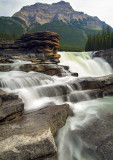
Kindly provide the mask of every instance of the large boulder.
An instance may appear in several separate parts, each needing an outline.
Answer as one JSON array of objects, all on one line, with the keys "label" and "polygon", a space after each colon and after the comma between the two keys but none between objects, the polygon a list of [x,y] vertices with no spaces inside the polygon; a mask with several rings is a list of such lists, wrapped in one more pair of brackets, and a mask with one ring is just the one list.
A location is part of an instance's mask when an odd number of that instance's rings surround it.
[{"label": "large boulder", "polygon": [[64,104],[65,105],[53,106],[48,106],[38,111],[30,112],[31,113],[26,113],[23,115],[23,119],[20,121],[15,123],[7,124],[0,126],[0,159],[3,160],[14,160],[12,159],[21,160],[37,159],[41,158],[44,159],[44,157],[56,155],[57,149],[53,137],[58,130],[62,127],[63,127],[66,121],[67,117],[72,115],[73,114],[68,105]]}]

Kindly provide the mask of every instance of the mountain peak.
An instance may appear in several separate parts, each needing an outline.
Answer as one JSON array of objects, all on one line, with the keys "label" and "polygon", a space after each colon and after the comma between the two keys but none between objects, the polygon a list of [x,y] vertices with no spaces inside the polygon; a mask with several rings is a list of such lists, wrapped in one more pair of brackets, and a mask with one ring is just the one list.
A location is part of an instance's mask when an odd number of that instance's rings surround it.
[{"label": "mountain peak", "polygon": [[62,1],[60,1],[56,3],[51,4],[54,5],[70,5],[70,3],[68,2]]},{"label": "mountain peak", "polygon": [[51,4],[54,6],[65,7],[71,9],[72,9],[72,8],[69,2],[61,1],[60,1],[56,3]]},{"label": "mountain peak", "polygon": [[43,25],[43,24],[52,22],[53,21],[61,21],[68,24],[74,24],[72,25],[82,26],[80,25],[90,28],[99,28],[101,29],[104,24],[104,23],[100,21],[97,17],[92,17],[87,15],[82,12],[78,12],[74,10],[71,6],[69,2],[62,1],[55,3],[51,4],[39,3],[35,3],[34,5],[28,6],[23,7],[20,11],[14,14],[13,17],[17,17],[23,20],[26,24],[28,26],[32,25],[33,23],[35,24],[39,24]]}]

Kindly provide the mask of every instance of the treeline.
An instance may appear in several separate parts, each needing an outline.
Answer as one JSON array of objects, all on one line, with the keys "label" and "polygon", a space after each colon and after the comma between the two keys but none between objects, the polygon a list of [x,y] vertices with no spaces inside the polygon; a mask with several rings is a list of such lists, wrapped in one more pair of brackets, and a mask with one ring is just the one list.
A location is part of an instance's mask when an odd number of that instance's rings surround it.
[{"label": "treeline", "polygon": [[106,30],[104,26],[103,27],[102,31],[97,33],[98,34],[90,35],[89,35],[86,43],[85,50],[86,51],[93,51],[100,50],[104,49],[104,50],[106,49],[113,48],[113,31],[110,30],[112,29],[108,26]]},{"label": "treeline", "polygon": [[17,35],[13,34],[0,33],[0,41],[5,41],[10,40],[8,41],[13,40],[15,40],[19,37]]}]

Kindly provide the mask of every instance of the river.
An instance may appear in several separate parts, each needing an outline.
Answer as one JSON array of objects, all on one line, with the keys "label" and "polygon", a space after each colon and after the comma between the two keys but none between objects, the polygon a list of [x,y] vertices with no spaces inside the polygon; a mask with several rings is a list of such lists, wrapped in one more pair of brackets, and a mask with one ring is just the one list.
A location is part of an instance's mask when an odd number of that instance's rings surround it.
[{"label": "river", "polygon": [[[40,73],[31,71],[27,73],[19,70],[19,66],[25,62],[21,61],[16,61],[12,66],[12,71],[8,72],[0,72],[0,84],[2,89],[7,92],[17,94],[21,98],[24,103],[25,107],[25,111],[28,112],[32,110],[36,110],[46,106],[47,104],[51,105],[56,104],[68,103],[73,111],[75,116],[68,118],[66,125],[59,131],[57,138],[58,148],[58,160],[97,160],[96,158],[91,156],[89,153],[85,153],[85,157],[83,152],[84,148],[91,147],[86,142],[79,137],[79,135],[72,137],[71,132],[76,130],[80,130],[84,127],[89,123],[95,118],[99,116],[102,110],[108,111],[112,109],[113,97],[108,97],[100,98],[93,100],[89,99],[91,98],[81,90],[81,86],[78,84],[79,91],[74,89],[69,83],[76,81],[77,77],[72,76],[69,74],[65,77],[50,76]],[[77,72],[79,75],[79,77],[96,77],[101,76],[108,75],[113,73],[112,69],[107,62],[100,58],[96,58],[92,59],[91,52],[60,52],[61,56],[61,65],[67,65],[70,67],[70,71],[74,73]],[[65,87],[68,92],[65,98],[62,92],[61,87]],[[80,98],[78,92],[81,92],[85,100],[79,103]],[[78,102],[74,101],[74,96],[78,97]],[[29,63],[28,61],[24,63]]]}]

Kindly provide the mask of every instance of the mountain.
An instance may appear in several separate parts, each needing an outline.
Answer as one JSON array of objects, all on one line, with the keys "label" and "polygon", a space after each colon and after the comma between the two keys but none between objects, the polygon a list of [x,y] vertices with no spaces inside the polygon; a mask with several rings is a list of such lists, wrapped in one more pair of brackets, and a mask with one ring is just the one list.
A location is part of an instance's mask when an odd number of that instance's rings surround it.
[{"label": "mountain", "polygon": [[18,17],[23,20],[25,21],[27,26],[31,25],[33,23],[37,23],[42,25],[43,24],[49,23],[53,21],[61,21],[65,23],[77,24],[81,24],[89,28],[96,28],[101,29],[103,25],[107,25],[105,23],[101,21],[96,17],[92,17],[88,15],[81,12],[74,11],[70,4],[68,2],[60,1],[61,2],[51,4],[47,4],[37,3],[33,5],[29,6],[27,6],[23,7],[20,11],[14,14],[13,17]]},{"label": "mountain", "polygon": [[0,33],[11,34],[17,34],[15,35],[19,36],[25,32],[25,23],[23,26],[21,18],[19,23],[19,18],[5,17],[0,17]]},{"label": "mountain", "polygon": [[[68,2],[60,1],[61,2],[50,4],[36,3],[36,4],[28,6],[24,6],[21,10],[15,13],[10,19],[10,21],[12,20],[14,24],[13,23],[13,27],[15,27],[14,32],[16,32],[19,34],[18,30],[20,31],[21,29],[21,34],[27,32],[33,32],[46,30],[58,32],[60,36],[60,46],[63,48],[80,49],[84,49],[88,34],[93,34],[101,30],[103,26],[107,27],[108,25],[97,17],[93,17],[83,13],[84,12],[78,12],[74,10]],[[4,16],[4,20],[7,24],[7,29],[9,25],[9,27],[8,31],[10,32],[11,29],[9,19],[7,20]],[[6,27],[3,28],[2,32],[6,32]],[[0,28],[3,23],[3,22],[1,23],[0,24]],[[1,18],[0,17],[0,22],[1,22]]]}]

